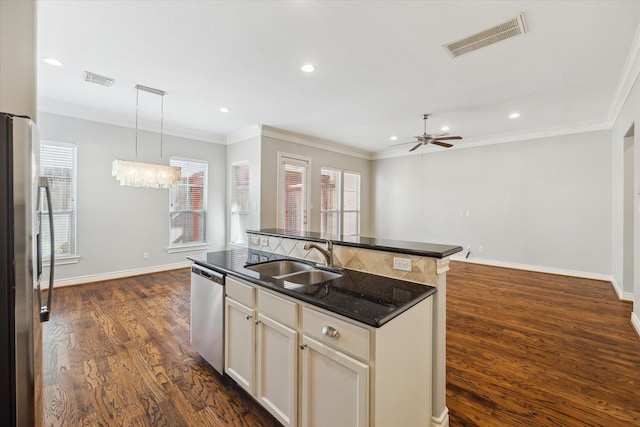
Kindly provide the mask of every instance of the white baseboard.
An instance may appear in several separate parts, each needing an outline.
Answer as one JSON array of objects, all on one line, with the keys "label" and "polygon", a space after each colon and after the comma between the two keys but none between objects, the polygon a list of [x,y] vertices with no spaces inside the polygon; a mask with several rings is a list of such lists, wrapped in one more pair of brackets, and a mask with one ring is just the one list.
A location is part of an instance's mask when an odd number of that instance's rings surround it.
[{"label": "white baseboard", "polygon": [[612,277],[611,282],[614,289],[617,295],[620,300],[631,301],[633,301],[634,296],[633,293],[627,292],[622,291],[622,289],[615,279],[616,278]]},{"label": "white baseboard", "polygon": [[639,337],[640,337],[640,319],[636,314],[635,312],[632,312],[631,317],[631,322],[635,330]]},{"label": "white baseboard", "polygon": [[445,406],[444,411],[438,416],[432,415],[431,423],[431,427],[449,427],[449,412],[448,407]]},{"label": "white baseboard", "polygon": [[622,291],[619,286],[615,282],[613,276],[604,274],[564,269],[542,266],[516,263],[478,258],[471,258],[467,259],[462,256],[452,256],[451,260],[485,265],[531,271],[582,278],[606,281],[611,283],[619,298],[625,300],[633,300],[633,294]]},{"label": "white baseboard", "polygon": [[54,288],[88,283],[116,279],[133,276],[153,273],[177,269],[189,267],[192,263],[189,261],[184,261],[184,262],[147,267],[127,270],[89,275],[62,279],[54,280]]}]

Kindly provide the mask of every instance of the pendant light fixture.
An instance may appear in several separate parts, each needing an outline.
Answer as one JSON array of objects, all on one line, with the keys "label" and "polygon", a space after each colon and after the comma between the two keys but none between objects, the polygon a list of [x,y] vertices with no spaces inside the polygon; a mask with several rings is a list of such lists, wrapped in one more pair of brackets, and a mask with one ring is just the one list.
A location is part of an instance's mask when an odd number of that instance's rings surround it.
[{"label": "pendant light fixture", "polygon": [[[145,163],[136,161],[114,160],[112,164],[112,174],[121,185],[126,186],[150,188],[171,188],[180,181],[181,175],[181,168],[159,164]],[[163,158],[163,103],[165,92],[160,90],[140,85],[136,85],[136,114],[135,155],[137,160],[138,154],[138,102],[140,90],[157,95],[161,96],[161,118],[160,141],[160,157]]]}]

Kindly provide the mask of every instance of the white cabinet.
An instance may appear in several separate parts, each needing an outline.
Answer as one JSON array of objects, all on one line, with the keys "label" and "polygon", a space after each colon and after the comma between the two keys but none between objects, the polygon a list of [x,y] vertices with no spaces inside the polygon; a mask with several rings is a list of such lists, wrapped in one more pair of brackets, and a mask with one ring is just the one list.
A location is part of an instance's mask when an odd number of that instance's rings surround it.
[{"label": "white cabinet", "polygon": [[432,320],[432,298],[423,300],[379,328],[375,328],[227,275],[226,285],[225,372],[243,387],[284,425],[292,427],[372,427],[427,426],[431,424]]},{"label": "white cabinet", "polygon": [[263,290],[257,291],[257,300],[254,285],[227,276],[226,320],[225,333],[226,351],[225,372],[254,397],[285,426],[297,426],[298,366],[298,307],[296,303]]},{"label": "white cabinet", "polygon": [[369,401],[369,366],[327,345],[303,335],[302,344],[302,362],[301,425],[305,427],[369,427],[368,419]]},{"label": "white cabinet", "polygon": [[255,357],[255,339],[254,310],[236,301],[228,296],[225,300],[225,372],[241,386],[250,393],[254,395],[255,387],[254,375]]}]

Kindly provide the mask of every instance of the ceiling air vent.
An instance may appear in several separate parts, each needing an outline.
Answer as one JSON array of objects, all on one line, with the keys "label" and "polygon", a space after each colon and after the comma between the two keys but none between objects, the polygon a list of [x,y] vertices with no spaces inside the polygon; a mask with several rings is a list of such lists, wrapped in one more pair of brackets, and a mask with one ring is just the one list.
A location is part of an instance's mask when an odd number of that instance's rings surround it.
[{"label": "ceiling air vent", "polygon": [[112,86],[114,83],[114,79],[96,74],[88,71],[85,71],[85,81],[97,84],[108,87]]},{"label": "ceiling air vent", "polygon": [[527,31],[524,19],[524,12],[516,17],[487,29],[481,31],[477,33],[459,40],[448,43],[443,46],[452,57],[454,58],[509,38],[523,34]]}]

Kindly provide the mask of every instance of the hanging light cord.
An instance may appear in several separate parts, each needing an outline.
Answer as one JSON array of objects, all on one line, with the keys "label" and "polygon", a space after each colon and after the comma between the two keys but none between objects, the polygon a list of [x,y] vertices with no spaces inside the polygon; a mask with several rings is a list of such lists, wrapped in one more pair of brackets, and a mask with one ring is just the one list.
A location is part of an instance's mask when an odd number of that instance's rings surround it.
[{"label": "hanging light cord", "polygon": [[160,140],[160,146],[161,160],[163,157],[163,127],[164,107],[163,108],[164,101],[164,92],[161,96],[161,121]]},{"label": "hanging light cord", "polygon": [[136,160],[138,157],[138,116],[139,96],[139,89],[136,85],[136,119],[135,126],[136,130],[135,135],[135,154]]}]

